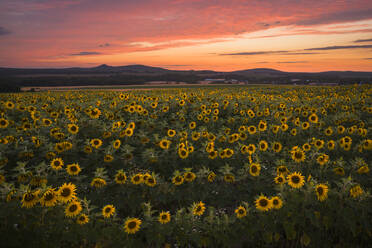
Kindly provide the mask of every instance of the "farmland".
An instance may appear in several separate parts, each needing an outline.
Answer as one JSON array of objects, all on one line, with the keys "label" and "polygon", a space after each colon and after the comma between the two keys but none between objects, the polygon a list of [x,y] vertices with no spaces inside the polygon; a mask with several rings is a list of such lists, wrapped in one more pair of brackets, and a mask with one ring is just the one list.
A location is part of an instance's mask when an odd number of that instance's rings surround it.
[{"label": "farmland", "polygon": [[150,90],[96,90],[28,92],[0,95],[0,233],[12,247],[146,247],[368,247],[372,238],[371,151],[372,89],[370,85],[326,87],[292,86],[226,86],[154,88]]}]

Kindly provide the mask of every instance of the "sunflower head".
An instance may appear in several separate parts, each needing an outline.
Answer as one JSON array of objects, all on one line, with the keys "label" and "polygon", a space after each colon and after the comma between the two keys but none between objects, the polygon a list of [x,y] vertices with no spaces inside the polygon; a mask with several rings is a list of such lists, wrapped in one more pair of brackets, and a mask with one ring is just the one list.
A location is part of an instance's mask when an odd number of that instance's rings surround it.
[{"label": "sunflower head", "polygon": [[255,176],[253,177],[259,176],[261,168],[260,164],[256,163],[252,163],[250,166],[250,167],[249,171],[250,175]]},{"label": "sunflower head", "polygon": [[190,172],[185,172],[184,175],[183,175],[186,182],[190,182],[194,181],[196,177],[195,173],[188,171]]},{"label": "sunflower head", "polygon": [[124,231],[129,234],[133,234],[140,230],[140,226],[142,222],[140,219],[136,218],[129,218],[125,221],[124,226]]},{"label": "sunflower head", "polygon": [[112,205],[105,205],[107,206],[103,207],[102,212],[102,214],[104,218],[108,218],[112,217],[115,213],[116,210],[114,206]]},{"label": "sunflower head", "polygon": [[66,203],[74,199],[75,199],[76,195],[76,187],[74,184],[70,183],[67,184],[65,183],[59,188],[58,193],[58,200],[63,202]]},{"label": "sunflower head", "polygon": [[171,216],[168,210],[167,212],[162,211],[159,215],[158,221],[162,224],[166,224],[167,223],[171,220]]},{"label": "sunflower head", "polygon": [[282,199],[278,196],[275,196],[271,198],[272,206],[275,209],[279,209],[283,206],[283,202]]},{"label": "sunflower head", "polygon": [[204,203],[201,201],[198,203],[194,203],[192,207],[192,214],[197,216],[201,216],[204,212],[206,208]]},{"label": "sunflower head", "polygon": [[66,217],[71,217],[69,218],[75,217],[80,214],[81,210],[82,212],[82,207],[80,202],[76,200],[75,200],[73,201],[72,201],[67,205],[65,209],[65,213]]},{"label": "sunflower head", "polygon": [[317,197],[319,201],[325,201],[323,200],[327,199],[328,195],[328,190],[329,192],[328,186],[324,184],[319,184],[315,186],[315,190]]},{"label": "sunflower head", "polygon": [[118,184],[125,184],[125,183],[127,179],[127,177],[124,171],[120,170],[119,170],[115,176],[115,182]]},{"label": "sunflower head", "polygon": [[237,217],[238,218],[242,218],[246,216],[247,214],[247,210],[244,208],[246,207],[240,206],[236,209],[235,208],[235,213]]},{"label": "sunflower head", "polygon": [[267,198],[266,196],[262,195],[258,197],[255,202],[256,208],[260,211],[267,211],[272,208],[272,201]]},{"label": "sunflower head", "polygon": [[282,174],[280,174],[274,178],[274,182],[277,184],[280,184],[281,185],[285,183],[286,181],[285,176]]},{"label": "sunflower head", "polygon": [[287,177],[287,181],[290,186],[294,188],[300,188],[304,185],[305,179],[304,181],[304,176],[302,176],[300,172],[296,172],[289,174]]},{"label": "sunflower head", "polygon": [[75,163],[67,165],[66,170],[69,175],[78,175],[80,173],[81,169],[79,165],[77,164],[79,163]]},{"label": "sunflower head", "polygon": [[76,224],[82,225],[87,224],[89,222],[89,218],[86,214],[82,214],[78,216],[76,222],[78,223]]}]

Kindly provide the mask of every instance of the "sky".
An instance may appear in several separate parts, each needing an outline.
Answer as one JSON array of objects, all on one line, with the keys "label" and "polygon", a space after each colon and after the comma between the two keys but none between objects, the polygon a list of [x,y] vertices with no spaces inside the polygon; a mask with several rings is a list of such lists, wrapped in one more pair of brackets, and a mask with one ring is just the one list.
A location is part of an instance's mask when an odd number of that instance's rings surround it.
[{"label": "sky", "polygon": [[372,0],[197,0],[0,0],[0,67],[42,68],[91,67],[103,64],[115,66],[138,64],[181,70],[205,70],[230,71],[255,68],[271,68],[286,71],[314,72],[336,70],[372,71]]}]

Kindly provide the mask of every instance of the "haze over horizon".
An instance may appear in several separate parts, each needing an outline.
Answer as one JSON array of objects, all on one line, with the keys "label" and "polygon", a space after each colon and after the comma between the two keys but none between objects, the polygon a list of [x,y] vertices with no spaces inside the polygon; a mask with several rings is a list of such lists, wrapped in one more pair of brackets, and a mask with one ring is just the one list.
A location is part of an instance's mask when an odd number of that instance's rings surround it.
[{"label": "haze over horizon", "polygon": [[255,68],[269,68],[291,72],[348,71],[372,71],[372,1],[367,0],[335,1],[315,1],[281,0],[254,1],[232,0],[228,1],[176,0],[99,1],[95,0],[14,0],[0,2],[0,67],[37,68],[92,67],[104,64],[116,66],[139,64],[175,70],[202,70],[231,71]]}]

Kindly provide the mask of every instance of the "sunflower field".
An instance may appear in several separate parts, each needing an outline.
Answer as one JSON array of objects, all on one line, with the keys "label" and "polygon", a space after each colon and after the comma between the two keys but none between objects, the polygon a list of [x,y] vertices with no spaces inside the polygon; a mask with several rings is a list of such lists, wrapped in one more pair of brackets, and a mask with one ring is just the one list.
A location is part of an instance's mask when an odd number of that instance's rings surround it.
[{"label": "sunflower field", "polygon": [[372,158],[371,124],[372,120],[372,89],[370,85],[333,87],[283,86],[250,86],[158,89],[145,91],[77,91],[0,94],[0,235],[6,247],[371,247],[372,233],[372,179],[370,170]]}]

